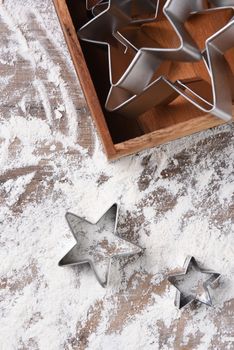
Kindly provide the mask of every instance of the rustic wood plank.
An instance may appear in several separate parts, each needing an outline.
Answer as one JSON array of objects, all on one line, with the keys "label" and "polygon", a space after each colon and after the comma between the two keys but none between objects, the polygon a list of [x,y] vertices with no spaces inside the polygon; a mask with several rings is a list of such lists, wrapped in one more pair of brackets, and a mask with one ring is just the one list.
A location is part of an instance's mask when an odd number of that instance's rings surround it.
[{"label": "rustic wood plank", "polygon": [[[196,138],[184,139],[112,164],[107,162],[95,138],[95,132],[90,121],[90,113],[68,61],[55,46],[43,28],[43,24],[31,13],[24,25],[19,22],[9,30],[4,21],[0,22],[0,50],[4,59],[7,39],[13,43],[14,65],[0,62],[1,77],[9,77],[1,86],[0,122],[5,131],[0,138],[3,157],[0,179],[1,251],[3,255],[0,278],[1,318],[1,345],[7,349],[42,349],[50,347],[77,350],[93,349],[104,344],[114,350],[121,345],[124,350],[133,342],[137,343],[135,349],[143,343],[143,348],[186,350],[199,348],[224,350],[233,348],[233,329],[234,299],[230,298],[222,304],[222,295],[231,293],[231,281],[224,275],[220,287],[215,293],[218,301],[214,308],[193,307],[176,313],[173,304],[173,293],[167,294],[170,287],[165,278],[167,272],[162,265],[155,267],[152,263],[153,257],[167,254],[160,247],[164,245],[164,250],[170,244],[178,248],[174,257],[176,267],[183,260],[184,246],[204,256],[215,255],[209,244],[213,235],[217,233],[217,242],[231,251],[234,211],[231,189],[233,177],[233,125],[222,127],[201,134]],[[100,292],[90,272],[79,268],[60,270],[57,266],[57,261],[74,242],[63,216],[68,209],[78,214],[86,205],[86,215],[93,206],[92,214],[101,211],[101,207],[106,204],[106,197],[120,200],[123,207],[119,224],[119,234],[135,243],[149,244],[138,261],[121,262],[120,281],[105,292]],[[115,145],[116,152],[121,156],[158,143],[173,139],[173,127],[167,126],[164,131],[157,130],[141,137]],[[60,116],[57,120],[53,109],[64,102],[60,88],[50,80],[49,73],[55,66],[61,68],[62,84],[67,85],[69,103],[66,109],[56,109]],[[30,61],[18,54],[18,42],[11,31],[18,28],[22,31],[28,43],[32,43],[29,57],[40,57],[33,71]],[[193,128],[198,131],[202,128],[208,127],[207,118],[197,116]],[[196,238],[193,248],[187,241],[181,242],[181,236],[192,223],[195,231],[187,233],[187,239]],[[35,79],[45,86],[45,97],[40,98],[39,93],[31,83]],[[177,133],[182,136],[186,133],[187,124],[182,121],[177,127]],[[226,257],[217,249],[214,259],[218,266]],[[158,239],[162,229],[171,232],[172,242],[162,235],[163,240]],[[69,119],[73,119],[72,128],[78,125],[75,136],[69,130]],[[37,124],[36,132],[30,136],[32,119]],[[48,135],[46,139],[40,139],[40,127],[44,128],[43,135]],[[53,9],[48,0],[46,10],[53,14]],[[51,120],[47,118],[48,104],[51,109]],[[201,219],[207,223],[207,228],[200,227]],[[69,115],[71,105],[74,101],[74,113]],[[43,5],[38,0],[37,5],[40,12]],[[200,244],[204,239],[204,245],[200,253]],[[166,317],[168,307],[172,315]],[[51,60],[51,64],[47,67],[46,60]],[[214,120],[209,117],[210,127]],[[18,119],[22,129],[17,128]],[[26,14],[30,13],[30,8],[26,8]],[[173,232],[177,222],[179,228]],[[147,268],[153,269],[153,273],[148,272]],[[128,340],[122,345],[121,339]],[[149,252],[152,244],[155,249]],[[49,100],[47,106],[43,99]],[[147,215],[148,210],[153,217]]]}]

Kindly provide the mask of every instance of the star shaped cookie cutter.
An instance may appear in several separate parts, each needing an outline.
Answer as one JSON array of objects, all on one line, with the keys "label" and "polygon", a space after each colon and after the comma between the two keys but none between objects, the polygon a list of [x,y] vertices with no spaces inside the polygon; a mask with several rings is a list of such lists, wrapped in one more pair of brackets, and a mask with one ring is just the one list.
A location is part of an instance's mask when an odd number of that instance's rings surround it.
[{"label": "star shaped cookie cutter", "polygon": [[[233,74],[223,54],[230,48],[234,46],[232,38],[234,37],[233,20],[223,28],[207,40],[206,45],[206,50],[202,53],[202,57],[208,70],[211,80],[212,87],[213,103],[211,103],[200,96],[196,91],[207,89],[207,84],[204,84],[204,81],[191,81],[185,85],[181,80],[174,83],[163,77],[161,77],[151,83],[139,94],[133,94],[129,91],[115,86],[111,87],[106,103],[106,110],[113,112],[117,112],[129,118],[134,118],[155,106],[162,104],[168,104],[180,95],[198,108],[206,113],[210,113],[226,121],[232,120],[232,100],[234,97],[234,81]],[[207,9],[200,7],[197,13],[209,11],[215,11],[221,8],[233,8],[233,6],[229,6],[221,7],[220,3],[218,7]],[[215,7],[217,1],[210,0]],[[234,4],[234,0],[227,2]]]},{"label": "star shaped cookie cutter", "polygon": [[[119,71],[119,61],[123,62],[123,70],[120,75],[125,71],[125,67],[128,66],[135,54],[134,50],[128,46],[125,40],[118,32],[122,27],[125,27],[131,23],[140,22],[131,18],[129,8],[130,0],[109,0],[107,7],[104,11],[102,11],[82,27],[79,29],[78,34],[81,40],[97,44],[107,45],[108,49],[108,60],[110,80],[111,85],[119,80],[119,73],[115,73]],[[148,0],[141,4],[149,5],[149,0]],[[118,44],[122,44],[122,49],[120,49]],[[145,22],[149,20],[139,20]],[[104,6],[101,3],[100,6]]]},{"label": "star shaped cookie cutter", "polygon": [[[230,121],[232,118],[232,101],[234,97],[234,78],[230,67],[224,55],[228,50],[234,47],[234,16],[233,19],[225,26],[217,32],[206,41],[206,50],[202,53],[204,62],[208,70],[210,76],[213,100],[213,103],[210,102],[203,98],[192,89],[193,83],[188,86],[179,80],[174,84],[170,84],[177,92],[196,107],[203,111],[214,115],[219,118],[223,119],[225,121]],[[210,0],[210,2],[216,7],[207,11],[214,11],[223,8],[232,8],[234,11],[234,1],[220,1],[218,7],[217,4],[219,2]],[[201,90],[204,86],[204,82],[201,82]],[[220,5],[225,4],[225,7]]]},{"label": "star shaped cookie cutter", "polygon": [[[136,36],[138,42],[133,43],[135,38],[130,35],[130,39],[127,39],[126,35],[119,33],[128,47],[132,47],[137,53],[124,73],[121,77],[119,81],[111,86],[106,102],[105,107],[109,112],[116,112],[129,118],[136,118],[137,116],[158,105],[170,103],[179,96],[181,90],[174,87],[164,76],[160,76],[152,82],[150,82],[155,72],[164,60],[175,59],[185,61],[191,61],[200,60],[202,56],[195,42],[185,28],[183,24],[190,16],[196,12],[203,10],[204,3],[197,0],[189,3],[188,5],[180,0],[169,0],[162,9],[165,15],[174,28],[176,33],[180,40],[181,45],[177,48],[170,49],[158,48],[153,47],[158,44],[144,34]],[[144,41],[150,46],[147,48],[139,48],[139,45]],[[157,7],[157,16],[160,15],[158,6],[165,2],[159,0]],[[133,26],[129,32],[135,32]],[[181,3],[178,7],[178,1]]]},{"label": "star shaped cookie cutter", "polygon": [[[172,274],[168,276],[168,280],[176,289],[175,306],[180,309],[189,304],[193,302],[200,302],[208,306],[212,306],[212,302],[209,290],[209,288],[216,288],[218,285],[219,279],[221,275],[212,271],[200,268],[195,258],[191,256],[188,256],[185,261],[183,271],[179,273]],[[194,272],[201,277],[195,276]]]},{"label": "star shaped cookie cutter", "polygon": [[[113,0],[109,2],[108,7],[104,12],[102,9],[100,14],[80,29],[79,36],[84,40],[104,44],[102,43],[108,44],[109,67],[111,86],[112,84],[106,103],[106,109],[110,111],[117,111],[130,118],[143,113],[151,107],[162,103],[169,103],[178,96],[178,93],[173,90],[167,82],[165,78],[161,77],[145,88],[145,90],[141,92],[141,95],[135,95],[126,90],[121,90],[121,86],[116,86],[113,75],[113,63],[115,59],[119,67],[119,61],[125,61],[124,65],[127,69],[129,63],[134,61],[132,59],[135,53],[129,56],[124,51],[116,58],[116,51],[111,49],[111,45],[114,47],[113,37],[122,43],[127,48],[132,47],[133,51],[138,50],[135,47],[120,34],[119,29],[138,22],[139,21],[132,21],[130,17],[129,8],[130,0],[117,2]],[[106,29],[105,20],[110,27],[109,21],[112,22],[114,17],[115,27],[109,30],[110,37],[106,41],[95,39],[95,35],[100,38],[101,34],[97,26],[104,28],[106,34]],[[192,45],[196,45],[185,29],[184,26],[178,33],[182,43],[185,40],[187,44],[186,47],[190,47]],[[196,59],[200,59],[200,54],[198,50],[193,48],[192,52],[196,51]],[[160,1],[157,1],[156,12],[155,16],[158,16]],[[95,7],[106,6],[106,3],[100,3]],[[170,7],[168,4],[165,10],[170,12]],[[180,27],[178,23],[174,26],[176,30]],[[191,9],[186,12],[186,18],[188,17]],[[180,48],[178,49],[172,49],[172,52],[177,52]],[[122,69],[124,73],[122,77],[126,74],[126,70]],[[195,10],[193,6],[191,10]],[[96,22],[98,16],[99,21]],[[165,53],[167,53],[167,49],[165,49]]]},{"label": "star shaped cookie cutter", "polygon": [[[59,266],[78,265],[89,264],[95,275],[97,280],[102,287],[107,287],[109,281],[112,259],[118,257],[126,257],[141,253],[141,248],[117,236],[116,233],[118,221],[119,209],[119,205],[115,204],[96,222],[92,223],[71,213],[66,213],[66,218],[71,231],[77,242],[75,246],[59,261]],[[114,231],[112,235],[110,235],[110,230]]]},{"label": "star shaped cookie cutter", "polygon": [[[117,33],[122,37],[122,41],[125,42],[126,46],[131,47],[137,52],[133,60],[120,79],[113,85],[116,86],[121,87],[137,95],[143,91],[151,81],[155,72],[164,60],[172,60],[190,62],[199,61],[202,57],[198,47],[196,43],[186,29],[184,24],[192,14],[196,13],[204,9],[202,0],[191,0],[187,1],[177,0],[168,0],[163,8],[163,12],[168,21],[170,22],[180,42],[179,46],[175,48],[158,48],[157,42],[142,33],[136,36],[132,35],[133,31],[121,33],[119,28]],[[142,46],[142,42],[146,42],[143,48]]]},{"label": "star shaped cookie cutter", "polygon": [[[199,94],[199,90],[206,90],[208,83],[205,87],[204,81],[191,81],[187,83],[180,81],[172,82],[165,78],[165,74],[147,85],[153,73],[162,62],[166,58],[187,60],[192,61],[198,58],[198,49],[196,45],[185,28],[183,24],[191,15],[208,11],[213,11],[222,8],[233,8],[233,0],[209,0],[209,4],[214,7],[211,8],[202,0],[183,1],[181,7],[181,0],[168,0],[163,8],[163,12],[174,28],[181,42],[181,46],[177,49],[147,48],[142,48],[138,49],[139,42],[134,44],[134,36],[129,41],[121,32],[121,27],[130,26],[131,30],[133,29],[134,22],[130,20],[129,13],[129,6],[130,0],[119,2],[113,0],[108,4],[108,9],[102,12],[99,16],[109,13],[108,20],[111,21],[111,17],[116,18],[116,10],[120,3],[122,7],[121,12],[121,18],[127,15],[128,19],[124,24],[120,21],[122,25],[117,25],[114,32],[110,31],[110,37],[114,36],[115,40],[121,42],[124,47],[123,51],[115,50],[115,44],[109,42],[108,46],[111,87],[105,105],[106,109],[111,112],[117,112],[129,118],[134,118],[152,108],[158,105],[167,104],[171,102],[180,95],[195,106],[206,113],[211,113],[216,116],[227,121],[232,118],[232,99],[234,95],[233,76],[224,57],[218,57],[218,48],[214,49],[212,39],[215,39],[217,33],[206,41],[206,49],[203,53],[199,53],[204,62],[211,77],[212,92],[213,102],[208,101]],[[113,78],[113,71],[112,62],[115,62],[118,67],[120,60],[124,62],[121,77],[118,81],[118,76]],[[81,33],[84,28],[90,28],[91,23],[95,26],[95,19],[81,28]],[[158,16],[159,8],[165,1],[157,1],[157,7],[156,16]],[[146,37],[145,39],[149,46],[154,41]],[[103,6],[107,6],[106,2],[102,3],[98,3],[96,7]],[[149,60],[144,61],[144,53]],[[113,14],[109,11],[113,6]],[[224,80],[224,84],[220,84],[220,80]],[[88,32],[92,37],[92,30]],[[192,55],[196,51],[196,58]],[[142,36],[137,35],[137,40]],[[188,54],[188,48],[192,49]],[[99,35],[98,31],[94,31]],[[144,41],[140,38],[140,42]],[[181,54],[185,51],[185,55]],[[129,56],[126,52],[130,52]]]}]

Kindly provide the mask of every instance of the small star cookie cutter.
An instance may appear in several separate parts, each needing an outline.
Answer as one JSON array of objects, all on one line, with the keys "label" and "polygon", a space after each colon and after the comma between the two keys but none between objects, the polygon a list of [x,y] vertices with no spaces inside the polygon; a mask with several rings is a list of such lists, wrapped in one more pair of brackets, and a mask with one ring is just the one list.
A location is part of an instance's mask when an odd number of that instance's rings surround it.
[{"label": "small star cookie cutter", "polygon": [[[195,258],[191,256],[188,256],[185,261],[182,272],[178,273],[170,274],[167,278],[168,280],[176,289],[175,306],[180,309],[193,302],[199,302],[208,306],[212,306],[212,300],[210,295],[209,288],[215,288],[218,286],[220,277],[221,275],[212,271],[203,269],[199,266]],[[200,275],[200,279],[195,277],[194,272]],[[181,290],[184,289],[184,291]]]},{"label": "small star cookie cutter", "polygon": [[[92,223],[83,218],[71,213],[66,213],[66,219],[73,235],[77,243],[59,262],[59,266],[78,265],[89,264],[94,273],[95,277],[102,287],[106,287],[109,283],[111,266],[113,258],[120,257],[129,257],[139,253],[143,250],[136,245],[129,242],[121,238],[116,235],[119,213],[119,206],[114,203],[97,222]],[[112,229],[113,234],[109,234]]]}]

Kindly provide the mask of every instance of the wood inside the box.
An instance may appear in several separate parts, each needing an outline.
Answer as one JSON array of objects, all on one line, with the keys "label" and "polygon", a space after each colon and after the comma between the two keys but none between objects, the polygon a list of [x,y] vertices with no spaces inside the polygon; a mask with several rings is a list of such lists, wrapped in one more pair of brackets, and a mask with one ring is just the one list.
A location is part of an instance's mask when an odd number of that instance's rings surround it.
[{"label": "wood inside the box", "polygon": [[[130,120],[116,113],[110,113],[105,110],[105,103],[110,87],[108,67],[107,47],[104,45],[98,45],[80,41],[81,47],[101,105],[114,144],[122,142],[153,131],[158,130],[184,122],[198,117],[205,114],[182,97],[178,98],[170,104],[166,106],[158,106],[135,119]],[[232,10],[226,9],[193,16],[185,25],[202,51],[205,47],[205,40],[226,24],[232,18],[233,14]],[[204,93],[203,97],[207,99],[212,98],[209,75],[205,65],[202,61],[193,63],[171,62],[167,77],[173,81],[179,80],[198,81],[204,81],[208,88],[203,89]],[[141,27],[147,35],[156,40],[159,46],[166,47],[179,47],[179,42],[178,38],[169,22],[163,16],[160,20],[145,24]],[[88,13],[85,6],[85,1],[67,0],[67,3],[72,19],[76,31],[89,20]],[[226,56],[233,72],[234,72],[234,59],[233,50],[229,50]]]}]

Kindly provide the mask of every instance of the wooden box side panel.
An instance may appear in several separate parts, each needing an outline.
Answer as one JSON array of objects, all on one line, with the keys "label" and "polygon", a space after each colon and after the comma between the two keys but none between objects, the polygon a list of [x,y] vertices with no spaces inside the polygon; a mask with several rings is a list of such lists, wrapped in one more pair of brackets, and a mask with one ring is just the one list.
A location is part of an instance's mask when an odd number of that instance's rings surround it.
[{"label": "wooden box side panel", "polygon": [[[121,157],[141,151],[147,148],[151,148],[158,145],[164,144],[177,139],[197,133],[226,123],[221,120],[210,115],[204,115],[204,116],[197,118],[184,122],[179,123],[175,125],[162,129],[158,130],[134,139],[121,143],[115,145],[117,153],[117,157]],[[234,107],[233,109],[233,115],[234,113]]]},{"label": "wooden box side panel", "polygon": [[53,0],[54,6],[58,16],[65,38],[77,74],[83,91],[88,105],[93,118],[95,122],[104,147],[106,153],[109,159],[116,158],[116,151],[103,114],[89,71],[85,62],[85,60],[75,29],[73,25],[71,17],[65,0]]}]

